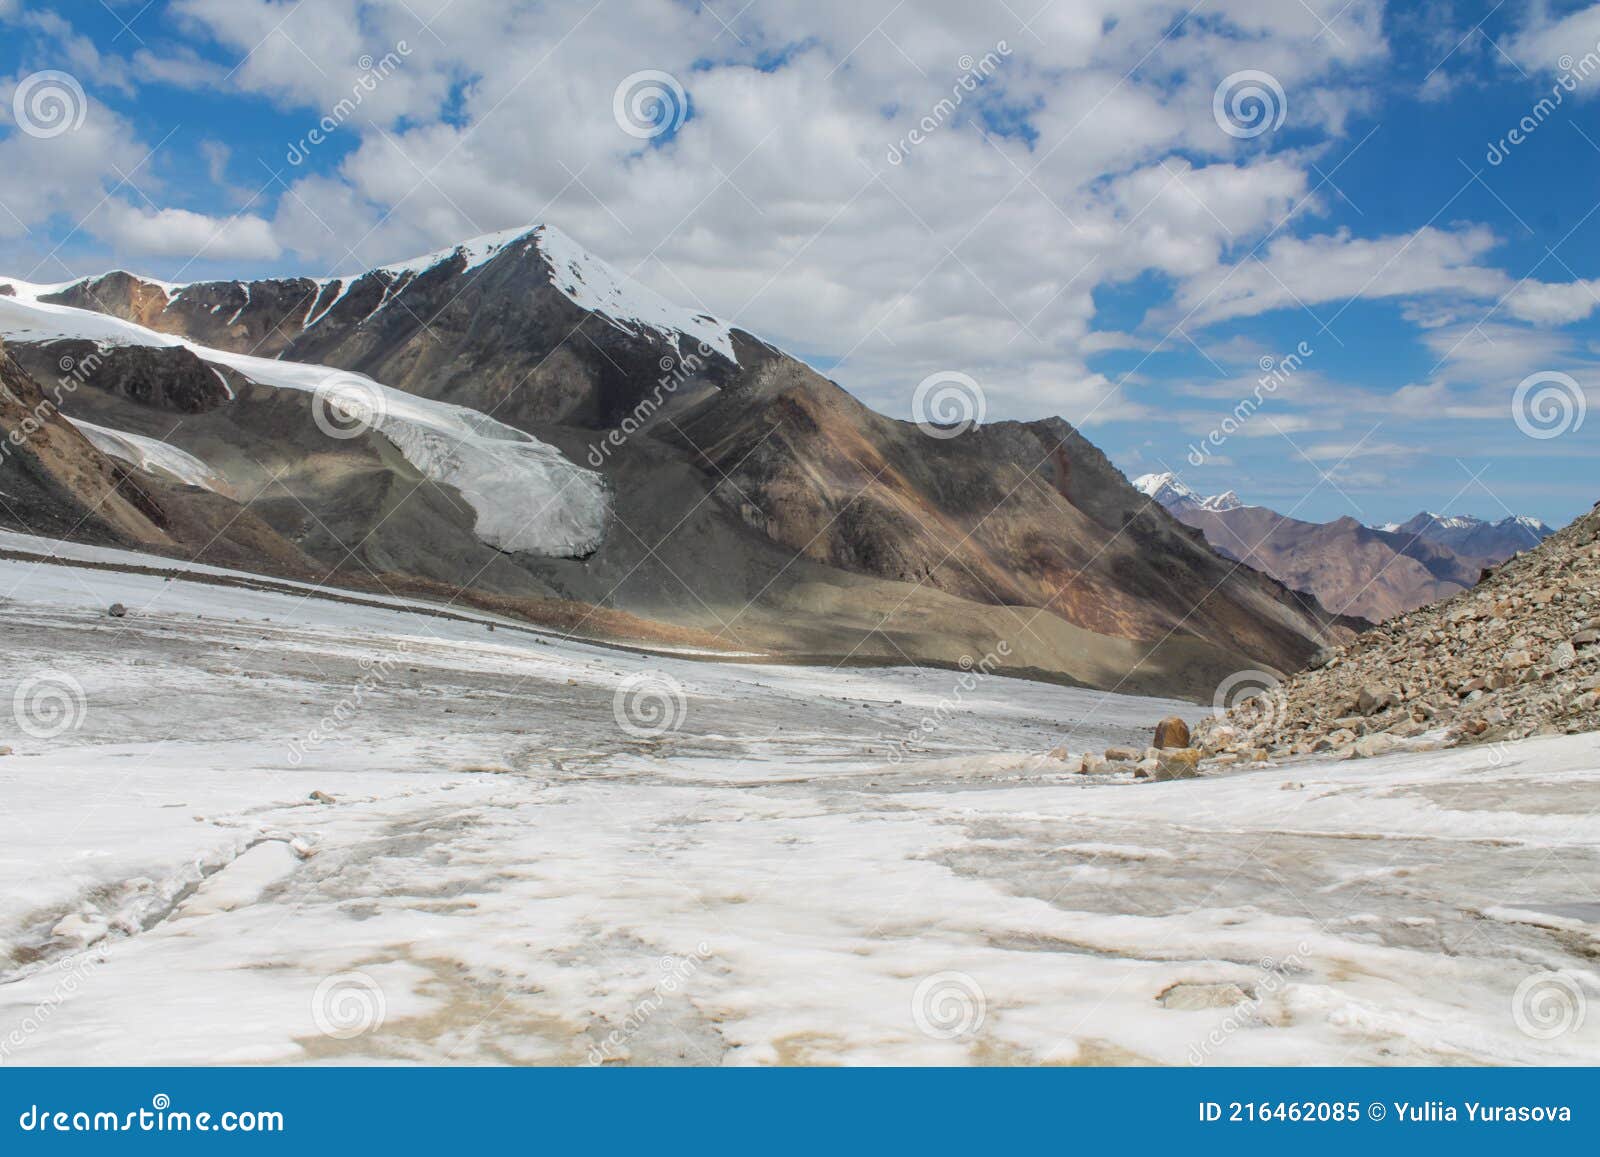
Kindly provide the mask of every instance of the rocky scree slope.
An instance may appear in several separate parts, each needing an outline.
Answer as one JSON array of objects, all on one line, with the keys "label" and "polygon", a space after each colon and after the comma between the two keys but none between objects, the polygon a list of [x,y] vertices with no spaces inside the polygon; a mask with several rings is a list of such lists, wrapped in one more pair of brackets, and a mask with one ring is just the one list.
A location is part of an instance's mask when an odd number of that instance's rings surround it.
[{"label": "rocky scree slope", "polygon": [[1280,757],[1330,751],[1350,755],[1375,755],[1398,747],[1479,743],[1600,730],[1600,511],[1599,507],[1530,550],[1489,573],[1476,587],[1449,600],[1398,617],[1319,657],[1313,668],[1204,722],[1196,729],[1197,744],[1207,752]]}]

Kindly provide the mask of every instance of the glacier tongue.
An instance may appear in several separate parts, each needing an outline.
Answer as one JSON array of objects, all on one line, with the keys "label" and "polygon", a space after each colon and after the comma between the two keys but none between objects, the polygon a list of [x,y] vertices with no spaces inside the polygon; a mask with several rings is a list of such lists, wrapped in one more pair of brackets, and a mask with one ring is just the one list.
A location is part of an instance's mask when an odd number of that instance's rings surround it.
[{"label": "glacier tongue", "polygon": [[[157,332],[116,317],[14,297],[0,296],[0,336],[25,342],[67,338],[92,340],[103,346],[186,347],[209,364],[229,367],[262,385],[313,393],[320,418],[340,418],[325,409],[353,396],[369,424],[393,444],[429,480],[458,489],[476,514],[475,534],[497,549],[565,557],[588,555],[603,542],[611,509],[610,493],[600,474],[571,462],[556,448],[474,410],[405,393],[360,375],[320,365],[284,361],[228,352]],[[179,461],[168,454],[158,465],[170,471]],[[152,448],[123,446],[129,455]]]}]

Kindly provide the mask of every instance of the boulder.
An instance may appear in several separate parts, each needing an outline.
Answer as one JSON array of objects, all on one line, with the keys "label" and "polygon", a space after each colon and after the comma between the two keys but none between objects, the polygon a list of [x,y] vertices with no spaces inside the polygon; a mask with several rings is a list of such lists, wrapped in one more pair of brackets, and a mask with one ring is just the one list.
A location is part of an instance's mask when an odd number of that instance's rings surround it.
[{"label": "boulder", "polygon": [[1126,747],[1110,747],[1105,750],[1104,756],[1107,761],[1116,762],[1136,762],[1141,759],[1142,753],[1134,749]]},{"label": "boulder", "polygon": [[1161,720],[1156,726],[1153,744],[1157,749],[1180,748],[1189,748],[1191,739],[1190,729],[1184,720],[1176,716],[1171,716]]},{"label": "boulder", "polygon": [[1164,1008],[1187,1011],[1196,1011],[1234,1007],[1254,998],[1243,986],[1233,983],[1189,983],[1181,982],[1169,986],[1156,997]]},{"label": "boulder", "polygon": [[1358,694],[1357,707],[1361,715],[1370,716],[1398,702],[1398,694],[1393,688],[1380,684],[1367,684],[1362,686]]},{"label": "boulder", "polygon": [[1391,735],[1382,732],[1362,737],[1355,742],[1354,751],[1356,756],[1362,758],[1370,758],[1380,756],[1391,752],[1400,746],[1400,741]]},{"label": "boulder", "polygon": [[118,602],[111,605],[108,609],[108,616],[114,618],[122,618],[126,616],[128,611],[125,605]]},{"label": "boulder", "polygon": [[1154,770],[1154,778],[1159,781],[1197,777],[1201,754],[1200,750],[1190,747],[1163,750]]}]

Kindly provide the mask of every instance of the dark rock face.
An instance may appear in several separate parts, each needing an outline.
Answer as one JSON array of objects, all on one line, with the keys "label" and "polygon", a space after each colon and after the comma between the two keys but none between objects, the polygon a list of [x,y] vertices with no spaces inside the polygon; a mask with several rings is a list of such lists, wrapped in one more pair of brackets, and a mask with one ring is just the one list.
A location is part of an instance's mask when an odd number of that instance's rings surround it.
[{"label": "dark rock face", "polygon": [[223,379],[230,371],[214,368],[185,347],[115,346],[99,349],[93,341],[59,340],[18,348],[18,358],[35,377],[56,376],[65,381],[89,385],[147,407],[182,414],[198,414],[227,403],[231,392]]}]

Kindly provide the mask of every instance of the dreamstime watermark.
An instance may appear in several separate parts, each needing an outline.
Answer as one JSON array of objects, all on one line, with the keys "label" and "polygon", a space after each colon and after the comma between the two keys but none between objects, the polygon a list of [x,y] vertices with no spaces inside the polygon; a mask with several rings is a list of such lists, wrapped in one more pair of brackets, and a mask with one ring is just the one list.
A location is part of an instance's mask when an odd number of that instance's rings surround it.
[{"label": "dreamstime watermark", "polygon": [[1528,976],[1518,984],[1511,1001],[1512,1017],[1518,1029],[1530,1038],[1547,1041],[1580,1029],[1586,1017],[1587,999],[1579,980],[1574,974],[1564,971],[1545,971]]},{"label": "dreamstime watermark", "polygon": [[1011,649],[1008,641],[1000,640],[994,649],[975,661],[968,655],[962,655],[958,662],[962,672],[949,694],[941,698],[931,711],[924,715],[917,725],[907,730],[890,750],[890,763],[899,764],[906,758],[913,746],[941,729],[963,704],[965,695],[974,691],[1001,666],[1001,660],[1010,657]]},{"label": "dreamstime watermark", "polygon": [[93,1133],[110,1132],[179,1133],[202,1132],[283,1133],[286,1127],[284,1113],[274,1110],[243,1110],[203,1111],[173,1110],[171,1096],[158,1092],[151,1099],[150,1107],[121,1112],[101,1109],[83,1110],[56,1110],[33,1103],[18,1116],[18,1127],[25,1133]]},{"label": "dreamstime watermark", "polygon": [[1258,364],[1262,373],[1249,395],[1239,400],[1229,414],[1205,436],[1187,447],[1187,459],[1192,466],[1200,467],[1253,417],[1282,385],[1289,381],[1315,351],[1306,341],[1300,341],[1292,353],[1277,359],[1264,354]]},{"label": "dreamstime watermark", "polygon": [[291,166],[300,166],[309,156],[311,151],[325,142],[359,110],[368,96],[377,91],[379,85],[396,71],[412,51],[407,41],[402,39],[396,42],[395,48],[376,61],[370,54],[364,54],[356,61],[362,73],[353,84],[349,96],[340,99],[306,135],[288,145],[286,159]]},{"label": "dreamstime watermark", "polygon": [[652,671],[633,674],[623,679],[613,697],[613,713],[616,724],[624,733],[639,739],[655,738],[680,729],[687,717],[688,705],[684,688],[677,680],[661,672]]},{"label": "dreamstime watermark", "polygon": [[913,992],[910,1005],[913,1024],[925,1035],[936,1040],[951,1040],[976,1036],[981,1030],[987,1015],[987,997],[977,980],[967,973],[951,970],[931,974],[921,979]]},{"label": "dreamstime watermark", "polygon": [[56,977],[48,993],[20,1018],[7,1028],[4,1036],[0,1036],[0,1064],[4,1062],[25,1046],[29,1039],[43,1028],[61,1005],[74,996],[92,971],[105,961],[102,956],[85,952],[63,958],[52,965],[50,971]]},{"label": "dreamstime watermark", "polygon": [[318,749],[346,725],[362,707],[369,696],[375,693],[386,684],[394,668],[408,651],[408,645],[402,641],[395,645],[393,652],[377,657],[362,657],[357,664],[364,673],[352,688],[341,697],[331,710],[313,725],[304,736],[291,739],[288,746],[288,760],[297,767],[303,762],[307,753]]},{"label": "dreamstime watermark", "polygon": [[[59,412],[64,398],[72,394],[98,370],[103,360],[97,350],[80,359],[67,354],[60,357],[57,364],[61,373],[50,395],[29,409],[28,413],[11,430],[4,441],[0,441],[0,465],[16,450],[25,444]],[[20,405],[20,400],[0,383],[0,391]]]},{"label": "dreamstime watermark", "polygon": [[1587,403],[1585,391],[1573,377],[1558,371],[1539,371],[1523,379],[1513,391],[1511,413],[1518,430],[1527,437],[1539,440],[1551,439],[1581,428],[1586,415]]},{"label": "dreamstime watermark", "polygon": [[680,129],[689,114],[689,97],[682,84],[670,73],[652,69],[634,72],[620,81],[613,93],[613,116],[616,124],[624,133],[641,140],[649,140]]},{"label": "dreamstime watermark", "polygon": [[51,139],[80,129],[86,120],[88,100],[84,90],[75,77],[68,73],[55,70],[34,72],[20,81],[13,94],[12,109],[16,124],[25,134],[40,139]]},{"label": "dreamstime watermark", "polygon": [[1235,72],[1224,78],[1214,90],[1212,108],[1214,119],[1220,129],[1229,136],[1240,139],[1251,139],[1281,127],[1287,112],[1286,95],[1280,83],[1272,74],[1260,70],[1248,69]]},{"label": "dreamstime watermark", "polygon": [[387,1001],[381,985],[366,972],[348,971],[324,977],[312,995],[311,1008],[313,1019],[319,1031],[328,1037],[339,1040],[349,1040],[381,1028],[387,1016]]},{"label": "dreamstime watermark", "polygon": [[921,144],[951,119],[969,96],[977,91],[1013,52],[1007,41],[1002,39],[997,42],[994,49],[977,59],[969,54],[963,54],[956,62],[962,73],[952,85],[951,96],[940,98],[905,136],[888,147],[887,159],[889,164],[897,166],[902,164],[913,148]]},{"label": "dreamstime watermark", "polygon": [[702,940],[690,956],[666,955],[658,961],[659,976],[648,993],[633,1005],[619,1025],[588,1050],[587,1059],[590,1066],[599,1066],[618,1059],[627,1042],[640,1032],[673,995],[677,994],[712,956],[709,946]]},{"label": "dreamstime watermark", "polygon": [[370,430],[380,429],[388,412],[388,401],[384,388],[371,380],[354,374],[339,372],[321,381],[314,389],[311,403],[313,420],[318,429],[328,437],[340,440],[352,439]]},{"label": "dreamstime watermark", "polygon": [[1213,714],[1220,721],[1227,724],[1242,725],[1252,732],[1270,730],[1281,720],[1287,709],[1287,697],[1280,678],[1271,672],[1258,669],[1247,669],[1230,675],[1220,683],[1213,696]]},{"label": "dreamstime watermark", "polygon": [[939,371],[924,378],[915,389],[912,399],[912,419],[923,433],[938,439],[953,439],[981,424],[986,414],[986,395],[979,383],[969,375],[958,371]]},{"label": "dreamstime watermark", "polygon": [[1199,1042],[1190,1046],[1188,1059],[1191,1065],[1201,1065],[1235,1033],[1241,1029],[1262,1026],[1268,1022],[1261,1012],[1267,998],[1279,992],[1286,984],[1285,973],[1302,970],[1311,951],[1308,944],[1301,942],[1293,953],[1281,960],[1266,956],[1258,962],[1259,976],[1253,983],[1240,988],[1246,997],[1231,1006],[1227,1015]]},{"label": "dreamstime watermark", "polygon": [[1500,166],[1508,157],[1512,150],[1528,140],[1564,102],[1566,95],[1577,91],[1581,82],[1586,81],[1600,69],[1600,42],[1595,48],[1576,60],[1569,54],[1560,55],[1557,63],[1560,73],[1551,87],[1549,95],[1541,97],[1504,136],[1488,144],[1485,158],[1490,166]]},{"label": "dreamstime watermark", "polygon": [[82,684],[71,675],[55,670],[23,678],[17,685],[12,696],[13,717],[18,728],[35,739],[48,740],[81,728],[88,715],[87,698]]},{"label": "dreamstime watermark", "polygon": [[620,448],[660,410],[666,399],[675,394],[685,383],[694,379],[704,367],[706,360],[716,352],[705,343],[700,343],[696,351],[685,357],[663,356],[658,363],[662,374],[650,396],[641,399],[631,412],[623,417],[622,421],[598,442],[590,445],[586,459],[594,469],[602,467],[614,450]]}]

